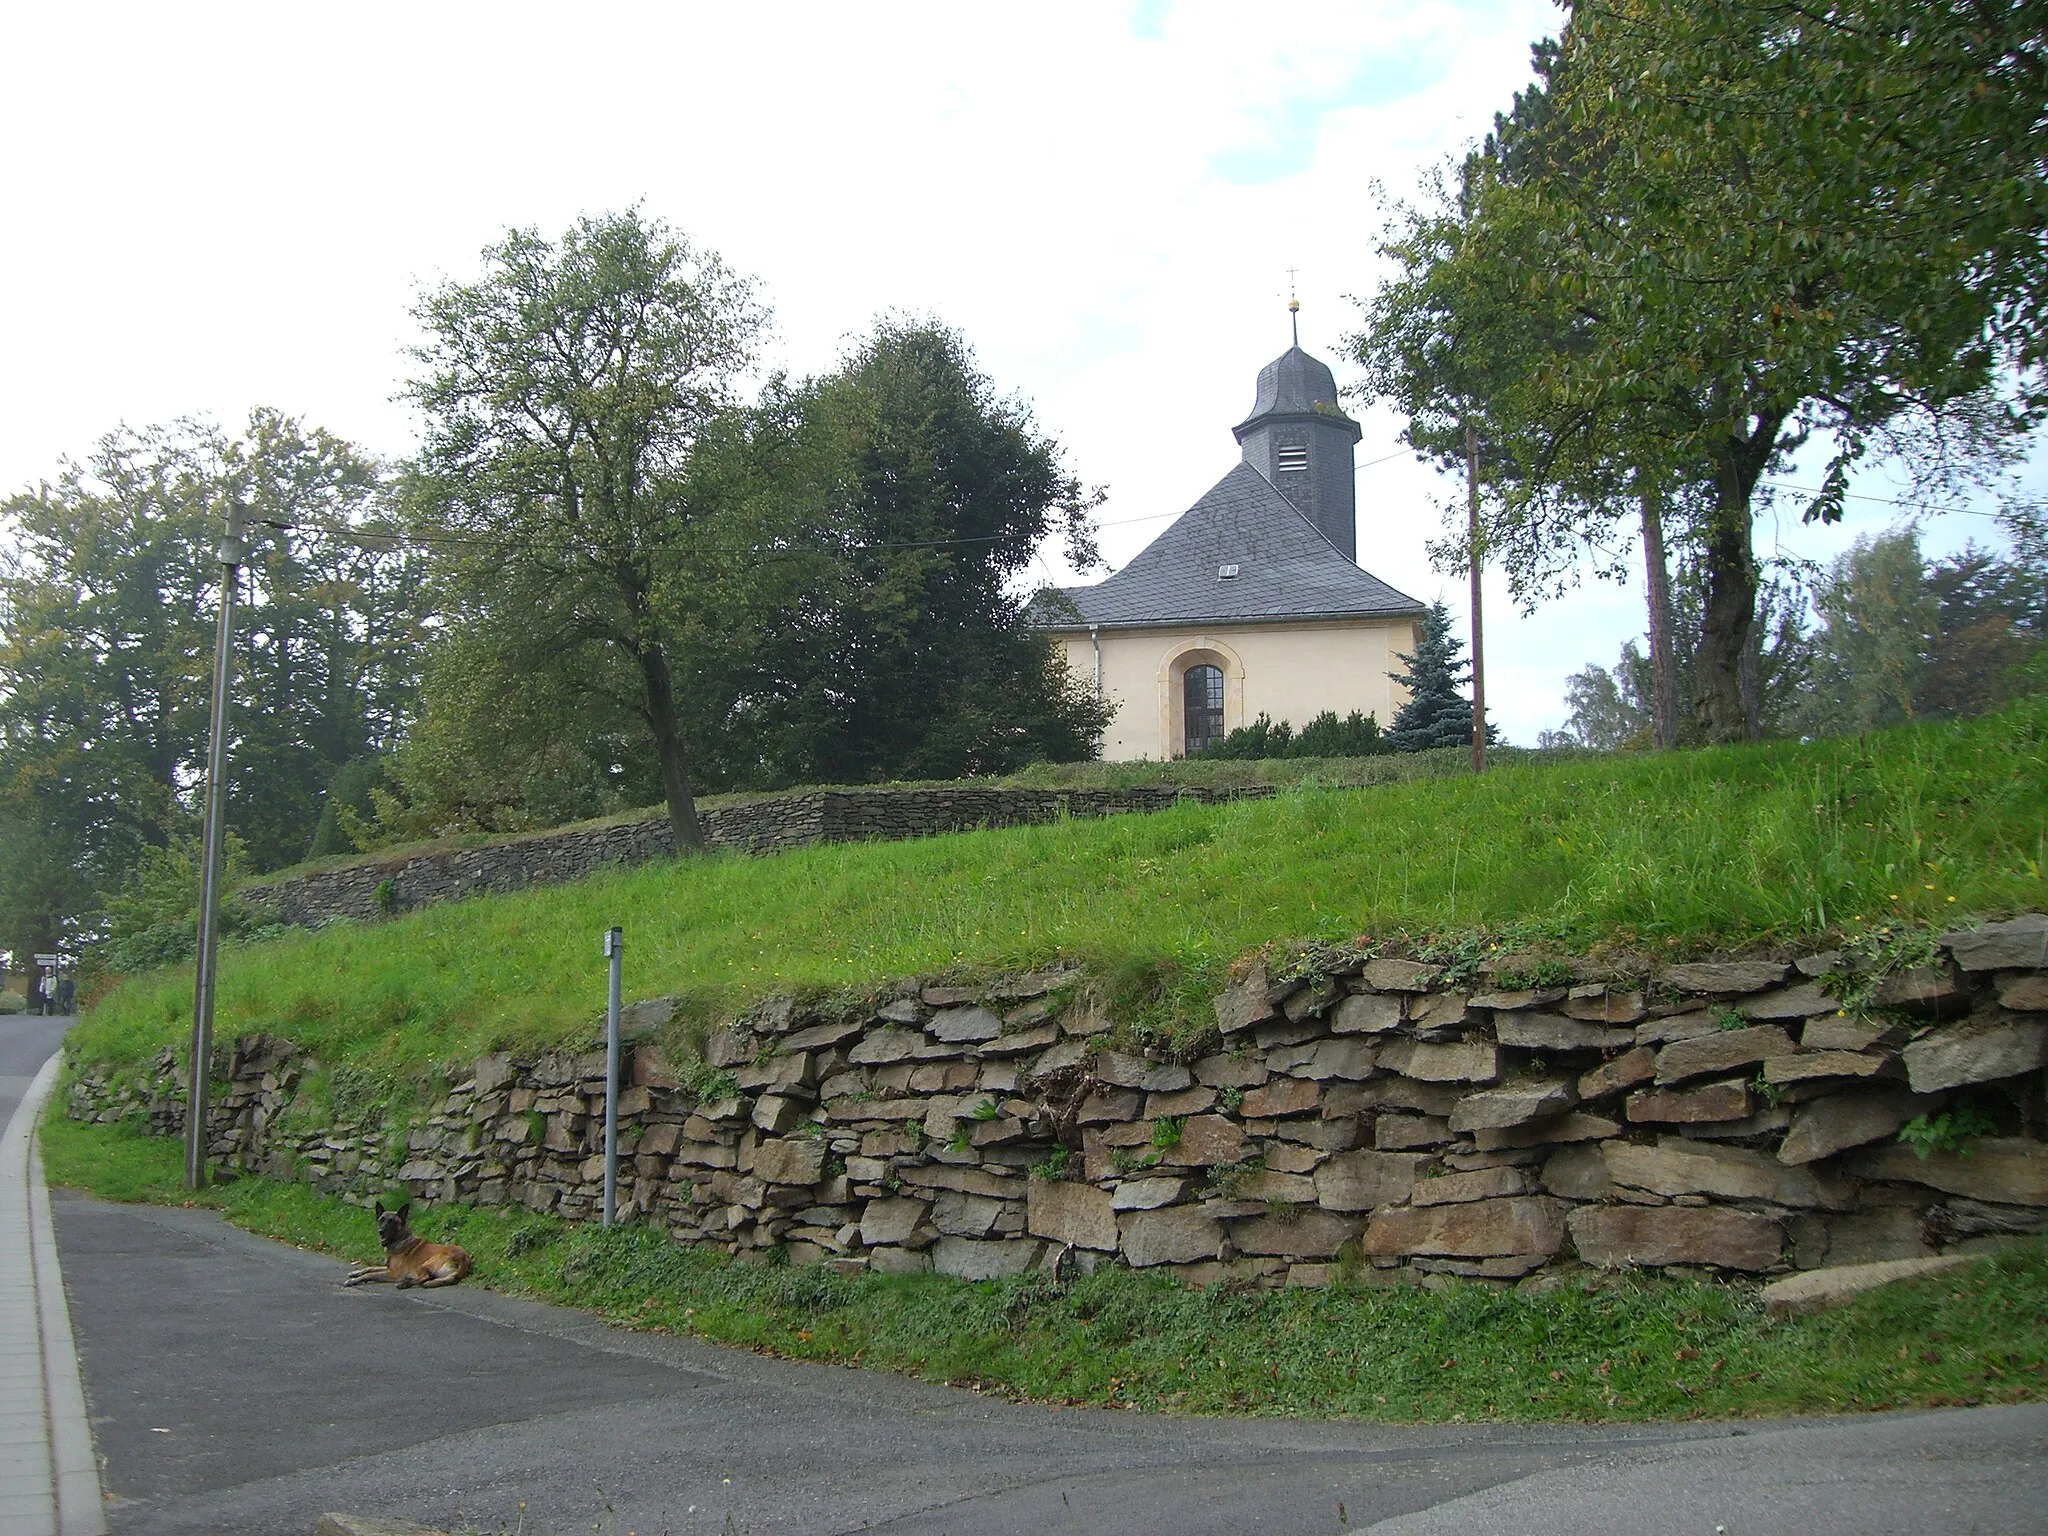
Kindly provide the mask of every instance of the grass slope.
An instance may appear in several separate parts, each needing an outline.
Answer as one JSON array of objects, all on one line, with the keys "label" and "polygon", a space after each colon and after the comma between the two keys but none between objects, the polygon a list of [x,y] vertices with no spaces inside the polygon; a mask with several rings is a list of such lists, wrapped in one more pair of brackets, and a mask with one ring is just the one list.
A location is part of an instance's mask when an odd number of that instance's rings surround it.
[{"label": "grass slope", "polygon": [[[1351,788],[1458,776],[1470,772],[1468,749],[1447,748],[1369,757],[1263,759],[1188,759],[1034,764],[1013,774],[956,780],[916,780],[866,784],[798,786],[778,791],[743,791],[700,796],[695,802],[702,811],[827,790],[863,791],[931,788],[1014,787],[1041,789],[1120,789],[1171,785],[1216,788],[1276,787]],[[652,804],[564,825],[496,833],[468,832],[384,845],[368,851],[309,860],[244,880],[244,888],[257,888],[315,872],[368,864],[386,864],[422,855],[517,842],[542,836],[664,818],[666,807]],[[1571,749],[1550,749],[1539,754],[1526,749],[1496,747],[1491,760],[1501,765],[1540,760],[1560,761],[1577,754]]]},{"label": "grass slope", "polygon": [[[477,1260],[475,1283],[595,1312],[617,1326],[684,1333],[787,1357],[873,1366],[1021,1398],[1195,1413],[1339,1415],[1394,1421],[1668,1419],[2036,1401],[2048,1394],[2048,1258],[2037,1241],[1929,1281],[1891,1287],[1821,1316],[1772,1322],[1746,1287],[1635,1278],[1532,1296],[1457,1282],[1437,1291],[1347,1286],[1279,1292],[1196,1291],[1115,1268],[1061,1287],[1040,1276],[969,1284],[942,1277],[837,1277],[817,1268],[749,1267],[682,1250],[645,1226],[605,1230],[514,1210],[421,1210],[422,1235],[461,1243]],[[206,1204],[251,1231],[355,1259],[376,1255],[369,1214],[301,1187],[253,1179],[184,1196],[178,1144],[50,1117],[42,1132],[49,1179],[115,1199]]]},{"label": "grass slope", "polygon": [[[1269,800],[903,842],[815,847],[767,858],[726,857],[652,864],[576,884],[434,907],[379,926],[333,928],[225,951],[220,968],[217,1033],[270,1029],[329,1060],[397,1074],[496,1047],[588,1039],[603,1006],[602,929],[624,924],[628,997],[679,993],[704,1011],[786,988],[864,988],[890,976],[1022,966],[1065,954],[1107,971],[1166,962],[1183,978],[1176,1005],[1192,1014],[1231,957],[1265,941],[1510,928],[1572,946],[1637,945],[1665,952],[1807,937],[1890,919],[1936,923],[2042,905],[2048,854],[2048,698],[1980,719],[1841,740],[1516,765],[1485,776],[1386,785],[1365,792],[1302,788]],[[71,1038],[75,1058],[134,1061],[183,1037],[190,1011],[189,968],[130,979],[97,1005]]]}]

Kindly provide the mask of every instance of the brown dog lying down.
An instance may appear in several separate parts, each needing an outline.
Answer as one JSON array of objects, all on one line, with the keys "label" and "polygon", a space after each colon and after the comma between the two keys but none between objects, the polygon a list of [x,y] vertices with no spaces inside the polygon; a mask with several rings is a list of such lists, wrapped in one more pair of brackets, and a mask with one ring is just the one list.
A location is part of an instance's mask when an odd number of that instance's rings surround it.
[{"label": "brown dog lying down", "polygon": [[401,1289],[417,1286],[428,1288],[453,1285],[472,1272],[472,1259],[463,1249],[451,1244],[426,1242],[412,1233],[406,1223],[409,1201],[387,1212],[378,1201],[375,1206],[378,1235],[386,1254],[382,1265],[358,1265],[352,1268],[344,1284],[350,1286],[368,1282],[389,1282]]}]

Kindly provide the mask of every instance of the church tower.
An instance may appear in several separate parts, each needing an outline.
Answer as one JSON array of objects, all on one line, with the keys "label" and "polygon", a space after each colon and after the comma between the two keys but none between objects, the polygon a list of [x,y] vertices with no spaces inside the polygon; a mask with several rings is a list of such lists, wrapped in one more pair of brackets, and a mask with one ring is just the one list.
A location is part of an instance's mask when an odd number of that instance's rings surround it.
[{"label": "church tower", "polygon": [[1357,546],[1354,448],[1363,430],[1342,411],[1330,367],[1299,349],[1297,332],[1295,345],[1260,371],[1252,414],[1233,430],[1246,462],[1264,476],[1349,560],[1356,564]]}]

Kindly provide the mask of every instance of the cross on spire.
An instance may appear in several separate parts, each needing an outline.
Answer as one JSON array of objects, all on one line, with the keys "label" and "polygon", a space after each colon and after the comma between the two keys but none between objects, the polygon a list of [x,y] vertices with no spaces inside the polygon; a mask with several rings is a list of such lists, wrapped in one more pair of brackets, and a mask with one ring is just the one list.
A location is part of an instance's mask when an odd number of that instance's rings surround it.
[{"label": "cross on spire", "polygon": [[1298,314],[1300,307],[1296,293],[1296,280],[1298,269],[1291,267],[1287,269],[1290,281],[1290,294],[1288,304],[1293,346],[1298,349],[1299,345]]}]

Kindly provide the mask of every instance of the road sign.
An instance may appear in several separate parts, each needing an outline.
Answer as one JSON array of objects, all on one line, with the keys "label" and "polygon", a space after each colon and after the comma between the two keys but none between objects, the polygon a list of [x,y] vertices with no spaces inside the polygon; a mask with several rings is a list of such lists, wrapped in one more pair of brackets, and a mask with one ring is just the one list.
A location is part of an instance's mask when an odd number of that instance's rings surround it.
[{"label": "road sign", "polygon": [[37,954],[33,957],[36,965],[53,967],[62,964],[62,957],[55,954]]}]

